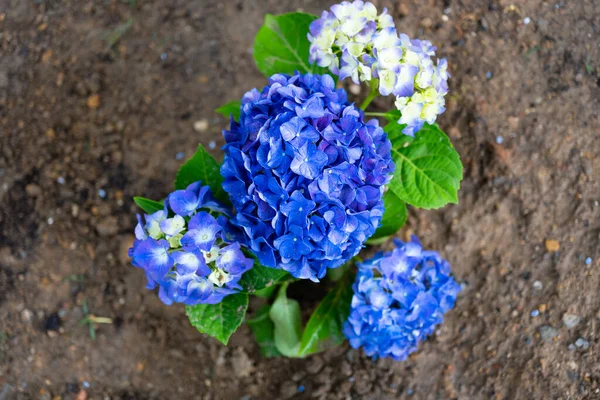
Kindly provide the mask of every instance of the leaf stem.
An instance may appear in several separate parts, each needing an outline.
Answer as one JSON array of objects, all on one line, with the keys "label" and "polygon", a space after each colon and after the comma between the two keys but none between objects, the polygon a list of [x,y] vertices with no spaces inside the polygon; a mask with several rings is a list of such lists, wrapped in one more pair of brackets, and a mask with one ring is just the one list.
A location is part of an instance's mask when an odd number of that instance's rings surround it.
[{"label": "leaf stem", "polygon": [[378,85],[379,81],[377,79],[373,79],[375,80],[370,81],[369,85],[370,87],[370,91],[368,95],[363,102],[360,107],[361,110],[365,111],[366,109],[373,100],[378,94]]},{"label": "leaf stem", "polygon": [[365,112],[365,116],[382,117],[387,117],[387,113],[371,112]]}]

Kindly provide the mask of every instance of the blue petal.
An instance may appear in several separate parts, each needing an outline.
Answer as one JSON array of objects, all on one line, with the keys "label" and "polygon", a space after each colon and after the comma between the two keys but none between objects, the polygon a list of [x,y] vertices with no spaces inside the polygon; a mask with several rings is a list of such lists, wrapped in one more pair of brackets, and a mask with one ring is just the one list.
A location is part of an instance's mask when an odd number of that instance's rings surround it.
[{"label": "blue petal", "polygon": [[169,246],[168,242],[163,239],[157,241],[149,238],[138,242],[137,243],[133,250],[133,261],[136,265],[145,269],[146,271],[154,280],[159,281],[167,274],[173,265],[174,261],[168,252]]},{"label": "blue petal", "polygon": [[200,276],[207,276],[211,273],[211,269],[206,265],[204,257],[200,252],[192,252],[178,251],[173,253],[172,254],[176,268],[178,273],[183,275],[193,273],[195,273]]},{"label": "blue petal", "polygon": [[171,194],[168,198],[168,202],[171,209],[177,214],[183,216],[188,216],[192,214],[196,211],[200,204],[199,200],[197,196],[193,191],[189,190],[177,190]]},{"label": "blue petal", "polygon": [[219,253],[220,254],[216,261],[216,266],[221,269],[231,274],[238,275],[252,268],[253,264],[252,260],[246,258],[242,252],[239,243],[234,243],[221,249]]}]

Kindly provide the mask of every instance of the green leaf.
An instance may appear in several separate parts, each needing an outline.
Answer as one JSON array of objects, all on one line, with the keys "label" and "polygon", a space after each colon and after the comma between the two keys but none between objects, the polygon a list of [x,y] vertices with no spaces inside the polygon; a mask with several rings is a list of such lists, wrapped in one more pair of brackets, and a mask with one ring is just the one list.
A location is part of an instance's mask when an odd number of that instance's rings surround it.
[{"label": "green leaf", "polygon": [[257,312],[255,317],[246,321],[253,332],[256,340],[260,347],[262,355],[267,358],[278,356],[281,354],[275,345],[274,334],[274,325],[269,316],[269,312],[272,306],[267,305],[263,305]]},{"label": "green leaf", "polygon": [[143,210],[146,214],[152,214],[156,212],[164,209],[164,206],[162,202],[159,202],[142,197],[137,197],[137,196],[133,198],[136,205]]},{"label": "green leaf", "polygon": [[260,29],[255,39],[253,54],[258,68],[267,77],[277,73],[294,74],[296,70],[305,73],[316,73],[320,74],[327,73],[328,70],[309,63],[309,51],[310,43],[307,38],[310,23],[318,17],[313,15],[297,12],[275,16],[266,14],[264,24]]},{"label": "green leaf", "polygon": [[252,294],[260,290],[274,286],[279,281],[286,276],[289,276],[289,273],[283,270],[266,267],[262,265],[256,260],[255,260],[253,268],[243,274],[239,282],[239,283],[245,291]]},{"label": "green leaf", "polygon": [[392,157],[396,165],[396,170],[389,187],[400,199],[413,206],[426,209],[439,208],[449,203],[458,204],[458,192],[463,175],[463,168],[458,154],[445,134],[435,125],[425,124],[423,128],[417,132],[415,138],[400,133],[402,126],[392,121],[384,127],[392,144]]},{"label": "green leaf", "polygon": [[285,356],[290,357],[297,357],[300,345],[300,341],[302,330],[301,316],[299,303],[296,300],[288,299],[286,294],[287,288],[287,284],[283,284],[279,291],[278,295],[269,312],[269,315],[274,324],[274,339],[275,345],[278,351]]},{"label": "green leaf", "polygon": [[194,156],[188,160],[182,165],[177,174],[175,184],[175,189],[179,190],[184,189],[193,182],[201,181],[203,185],[208,185],[216,199],[228,204],[229,200],[227,194],[222,188],[223,178],[220,173],[220,166],[212,156],[200,144]]},{"label": "green leaf", "polygon": [[388,190],[383,197],[385,211],[380,225],[373,236],[369,240],[377,239],[393,235],[404,225],[407,219],[407,211],[405,203],[392,191]]},{"label": "green leaf", "polygon": [[343,327],[349,315],[351,302],[353,294],[352,285],[354,274],[349,272],[339,280],[335,288],[329,292],[312,314],[302,335],[298,356],[302,357],[325,350],[340,344],[346,339],[343,333]]},{"label": "green leaf", "polygon": [[202,333],[205,333],[215,338],[226,346],[230,337],[237,329],[241,325],[247,310],[249,299],[247,294],[243,293],[227,295],[220,303],[214,304],[201,304],[193,306],[186,306],[186,313],[192,325]]},{"label": "green leaf", "polygon": [[216,109],[215,111],[220,114],[229,119],[232,114],[235,121],[239,122],[241,111],[241,101],[232,101]]}]

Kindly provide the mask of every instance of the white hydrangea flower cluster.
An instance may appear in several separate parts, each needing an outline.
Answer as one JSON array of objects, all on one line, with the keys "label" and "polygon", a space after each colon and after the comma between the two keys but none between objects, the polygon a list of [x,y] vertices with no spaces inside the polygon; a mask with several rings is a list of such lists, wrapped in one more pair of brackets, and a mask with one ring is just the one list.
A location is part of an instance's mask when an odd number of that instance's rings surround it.
[{"label": "white hydrangea flower cluster", "polygon": [[310,52],[310,62],[328,68],[342,79],[350,76],[357,85],[362,81],[370,81],[372,77],[371,67],[363,61],[363,56],[371,54],[371,42],[374,34],[383,29],[394,26],[393,20],[385,8],[382,14],[377,15],[377,8],[371,3],[358,0],[351,3],[347,1],[332,6],[329,11],[323,11],[322,16],[311,24],[308,38],[311,43]]},{"label": "white hydrangea flower cluster", "polygon": [[403,133],[412,136],[426,123],[433,124],[438,116],[446,110],[444,97],[448,92],[447,81],[449,77],[446,60],[441,58],[435,66],[432,58],[436,49],[428,40],[411,40],[406,34],[397,34],[392,17],[388,14],[386,8],[379,16],[375,7],[372,3],[357,0],[352,3],[346,1],[331,7],[331,11],[324,11],[321,17],[311,24],[308,38],[311,43],[310,52],[310,61],[327,68],[342,79],[349,77],[357,84],[379,80],[378,89],[380,94],[386,96],[391,94],[396,97],[395,106],[403,113],[398,123],[407,125]]}]

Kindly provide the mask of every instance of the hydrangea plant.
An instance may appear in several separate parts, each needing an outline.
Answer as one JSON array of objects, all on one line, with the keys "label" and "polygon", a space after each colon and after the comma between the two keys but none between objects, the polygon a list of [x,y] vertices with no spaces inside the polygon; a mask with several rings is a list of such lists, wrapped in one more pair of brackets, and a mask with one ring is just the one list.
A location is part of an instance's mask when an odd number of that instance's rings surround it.
[{"label": "hydrangea plant", "polygon": [[[158,287],[158,295],[165,304],[182,303],[193,326],[225,343],[246,317],[250,295],[261,296],[263,305],[248,320],[264,356],[304,357],[349,340],[351,347],[362,348],[368,356],[404,360],[443,321],[443,315],[454,306],[460,287],[451,275],[450,266],[437,252],[424,250],[416,238],[409,242],[394,241],[394,250],[362,261],[360,254],[365,247],[383,244],[400,230],[407,218],[407,205],[428,210],[457,202],[462,170],[460,158],[446,135],[434,123],[444,109],[444,96],[448,93],[446,60],[434,62],[435,48],[429,41],[412,39],[396,30],[393,18],[385,9],[379,14],[374,4],[358,0],[334,5],[319,17],[303,13],[268,15],[256,37],[253,52],[258,69],[267,77],[264,88],[249,90],[240,101],[233,101],[216,110],[231,121],[224,131],[223,161],[221,165],[201,147],[181,168],[175,180],[175,190],[160,202],[138,197],[133,200],[146,214],[138,216],[134,246],[129,250],[133,265],[144,270],[150,290]],[[306,322],[302,320],[299,300],[287,297],[287,286],[300,284],[307,279],[330,288]],[[346,77],[368,89],[359,108],[343,87]],[[366,110],[377,95],[395,96],[395,109],[388,112]]]}]

